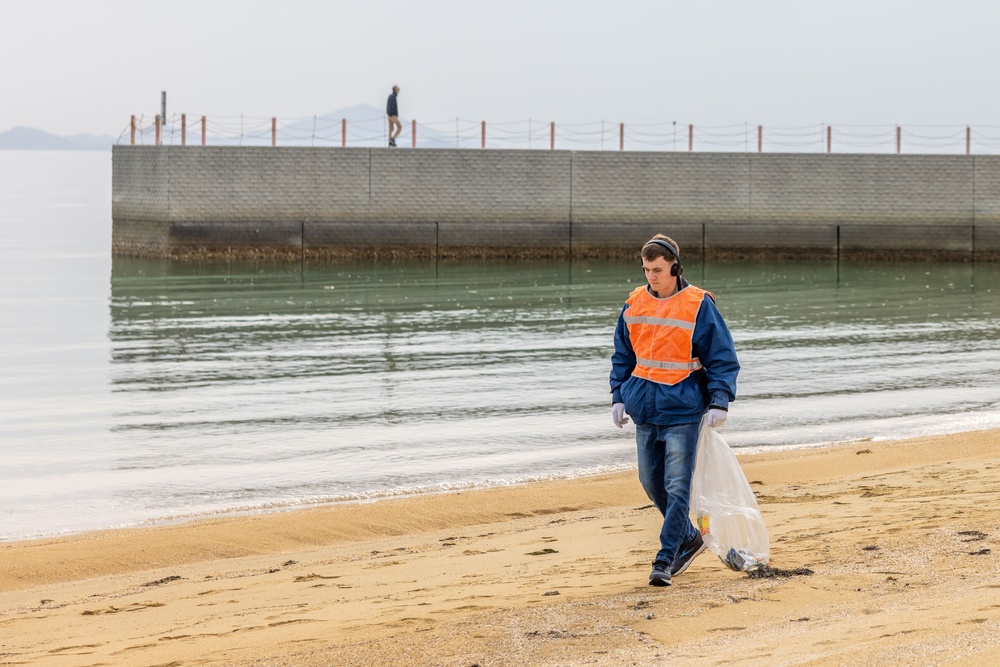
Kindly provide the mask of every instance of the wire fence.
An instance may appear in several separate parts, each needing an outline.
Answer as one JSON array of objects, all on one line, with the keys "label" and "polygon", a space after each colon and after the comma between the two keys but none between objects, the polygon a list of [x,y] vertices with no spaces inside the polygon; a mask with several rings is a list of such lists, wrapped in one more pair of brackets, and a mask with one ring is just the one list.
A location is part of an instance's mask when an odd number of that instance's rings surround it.
[{"label": "wire fence", "polygon": [[[600,121],[576,124],[567,124],[531,119],[498,123],[458,119],[430,122],[406,121],[396,144],[401,147],[422,148],[509,149],[621,151],[864,153],[953,154],[1000,154],[1000,125],[859,125],[822,123],[790,127],[776,127],[747,123],[717,126],[708,126],[670,121],[640,124]],[[243,116],[192,116],[181,114],[162,120],[159,116],[135,115],[119,136],[117,144],[166,145],[369,147],[388,146],[388,125],[386,116],[348,119],[323,116],[284,119]]]}]

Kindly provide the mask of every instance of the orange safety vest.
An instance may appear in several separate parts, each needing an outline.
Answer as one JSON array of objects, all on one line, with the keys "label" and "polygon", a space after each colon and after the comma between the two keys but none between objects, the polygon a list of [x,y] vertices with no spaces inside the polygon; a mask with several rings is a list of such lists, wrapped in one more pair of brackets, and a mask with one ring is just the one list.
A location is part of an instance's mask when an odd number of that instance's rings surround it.
[{"label": "orange safety vest", "polygon": [[636,357],[636,365],[631,374],[661,384],[673,385],[682,381],[693,372],[702,368],[700,360],[692,355],[692,341],[698,312],[705,293],[714,299],[714,294],[690,285],[666,299],[659,299],[652,296],[646,286],[639,287],[630,294],[626,302],[629,306],[624,315],[632,347]]}]

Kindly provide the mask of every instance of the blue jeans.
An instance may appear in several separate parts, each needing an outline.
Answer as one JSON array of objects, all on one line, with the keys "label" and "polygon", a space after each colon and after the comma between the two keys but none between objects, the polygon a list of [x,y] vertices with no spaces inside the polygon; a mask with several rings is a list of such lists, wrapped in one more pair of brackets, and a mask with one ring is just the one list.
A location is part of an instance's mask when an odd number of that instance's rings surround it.
[{"label": "blue jeans", "polygon": [[660,548],[655,559],[669,564],[673,561],[681,545],[694,538],[697,530],[689,519],[690,487],[695,460],[699,428],[699,423],[695,423],[667,426],[648,424],[636,425],[636,434],[639,479],[647,495],[664,517],[660,535]]}]

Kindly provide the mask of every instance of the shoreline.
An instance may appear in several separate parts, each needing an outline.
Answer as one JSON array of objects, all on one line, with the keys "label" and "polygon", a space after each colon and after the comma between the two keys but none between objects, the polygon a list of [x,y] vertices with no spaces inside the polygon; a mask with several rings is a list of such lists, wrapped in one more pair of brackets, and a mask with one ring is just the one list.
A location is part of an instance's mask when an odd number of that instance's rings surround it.
[{"label": "shoreline", "polygon": [[[181,527],[191,524],[319,509],[390,501],[495,489],[506,489],[542,483],[569,481],[636,471],[636,465],[630,464],[563,474],[553,474],[481,483],[470,482],[466,484],[460,482],[446,488],[433,486],[387,491],[374,495],[331,500],[319,500],[312,502],[290,502],[286,505],[273,504],[263,508],[229,508],[207,513],[180,515],[152,518],[128,525],[80,529],[28,537],[0,538],[0,546],[43,541],[55,541],[85,537],[92,534],[117,533],[172,527]],[[737,458],[751,455],[833,447],[870,441],[864,439],[821,443],[733,448]]]},{"label": "shoreline", "polygon": [[826,447],[740,456],[741,464],[755,491],[771,537],[771,567],[782,570],[809,569],[813,574],[759,579],[729,571],[708,551],[666,590],[645,585],[659,523],[631,470],[605,475],[150,527],[0,544],[0,656],[11,663],[80,665],[107,664],[309,665],[372,664],[458,665],[573,664],[716,664],[721,661],[749,664],[988,664],[1000,648],[1000,547],[1000,429],[893,441],[865,441]]},{"label": "shoreline", "polygon": [[[305,502],[292,501],[285,505],[272,504],[262,508],[227,508],[208,513],[193,513],[151,518],[130,525],[90,528],[26,537],[0,538],[0,549],[7,545],[81,538],[92,534],[117,533],[183,526],[199,523],[311,510],[399,500],[403,499],[496,489],[505,489],[541,483],[570,481],[636,471],[636,464],[630,463],[559,474],[555,473],[489,482],[456,482],[442,488],[443,484],[411,489],[376,492],[371,496],[362,496],[340,499]],[[738,459],[756,455],[822,449],[871,443],[892,443],[927,437],[947,437],[992,430],[997,427],[989,426],[984,428],[960,431],[935,433],[899,438],[880,437],[792,444],[740,446],[732,448]]]}]

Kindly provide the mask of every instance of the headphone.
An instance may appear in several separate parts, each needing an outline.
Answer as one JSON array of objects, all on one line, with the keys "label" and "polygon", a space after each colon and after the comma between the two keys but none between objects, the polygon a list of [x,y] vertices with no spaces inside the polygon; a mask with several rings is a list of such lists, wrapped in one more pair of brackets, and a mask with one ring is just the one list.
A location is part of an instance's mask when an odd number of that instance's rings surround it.
[{"label": "headphone", "polygon": [[683,274],[683,268],[677,249],[668,242],[662,239],[654,238],[645,243],[643,247],[653,244],[663,247],[669,251],[676,261],[671,267],[670,272],[670,276],[679,277]]}]

